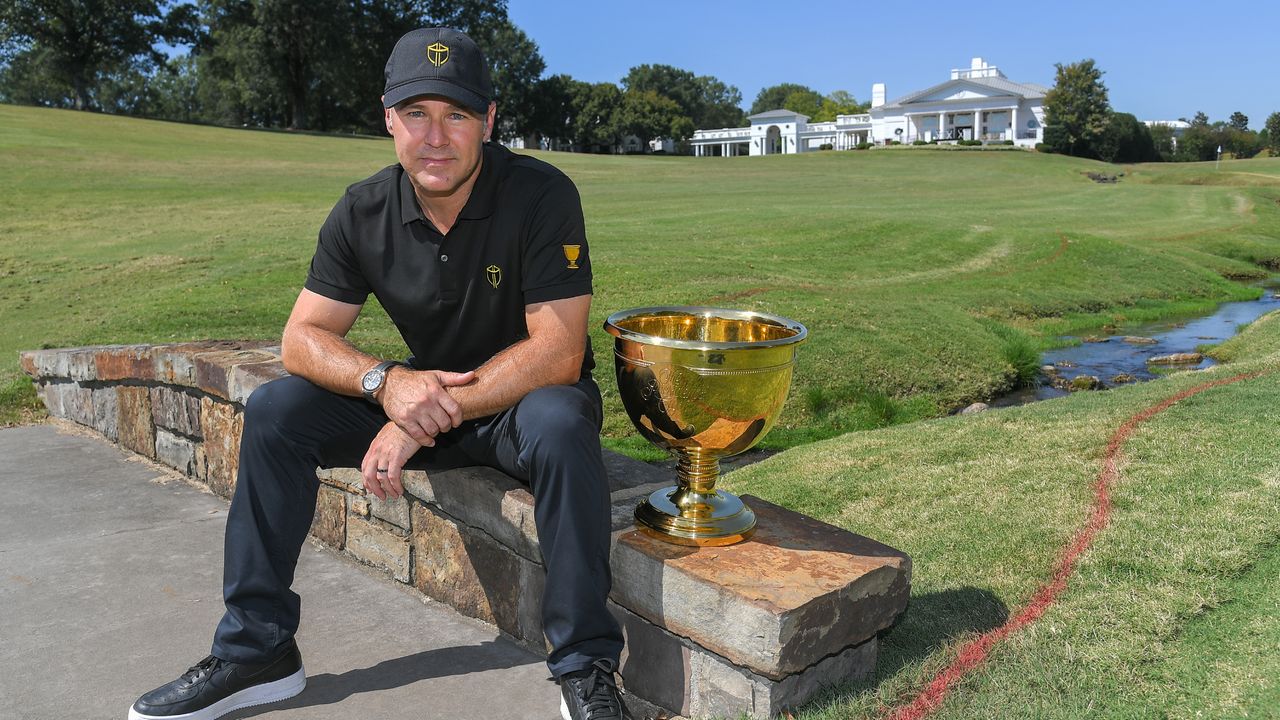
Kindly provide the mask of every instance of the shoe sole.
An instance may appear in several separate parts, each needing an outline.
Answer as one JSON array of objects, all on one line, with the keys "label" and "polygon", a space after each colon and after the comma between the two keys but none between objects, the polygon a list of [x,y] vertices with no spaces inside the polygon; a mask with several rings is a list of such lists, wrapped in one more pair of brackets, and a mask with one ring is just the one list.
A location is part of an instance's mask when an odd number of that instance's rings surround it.
[{"label": "shoe sole", "polygon": [[231,695],[203,709],[186,714],[161,716],[142,714],[131,708],[127,720],[214,720],[235,710],[284,700],[298,695],[306,687],[306,677],[304,668],[300,667],[295,673],[283,679],[247,688]]},{"label": "shoe sole", "polygon": [[565,699],[562,694],[560,708],[562,720],[572,720],[570,712]]}]

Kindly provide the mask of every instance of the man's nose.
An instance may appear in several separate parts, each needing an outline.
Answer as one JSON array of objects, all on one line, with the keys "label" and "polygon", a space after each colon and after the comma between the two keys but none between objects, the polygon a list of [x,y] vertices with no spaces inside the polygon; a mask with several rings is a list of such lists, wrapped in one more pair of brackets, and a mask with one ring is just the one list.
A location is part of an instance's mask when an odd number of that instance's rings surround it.
[{"label": "man's nose", "polygon": [[448,144],[448,138],[444,130],[443,122],[432,119],[427,125],[424,137],[424,142],[428,145],[434,147],[442,147]]}]

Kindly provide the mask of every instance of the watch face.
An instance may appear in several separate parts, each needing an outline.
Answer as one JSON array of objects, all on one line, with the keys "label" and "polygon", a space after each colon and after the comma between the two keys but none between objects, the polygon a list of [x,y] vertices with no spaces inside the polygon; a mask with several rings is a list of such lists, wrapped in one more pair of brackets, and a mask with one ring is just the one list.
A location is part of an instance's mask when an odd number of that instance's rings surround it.
[{"label": "watch face", "polygon": [[364,375],[362,381],[362,388],[367,392],[372,392],[378,389],[383,382],[384,372],[378,369],[374,369]]}]

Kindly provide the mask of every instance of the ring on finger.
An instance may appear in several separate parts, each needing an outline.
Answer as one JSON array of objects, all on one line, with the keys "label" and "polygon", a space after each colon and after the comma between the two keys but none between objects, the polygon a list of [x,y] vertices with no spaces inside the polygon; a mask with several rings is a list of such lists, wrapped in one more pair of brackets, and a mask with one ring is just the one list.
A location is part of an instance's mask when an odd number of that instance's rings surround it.
[{"label": "ring on finger", "polygon": [[388,472],[388,468],[378,468],[377,467],[376,472],[380,474],[384,474]]}]

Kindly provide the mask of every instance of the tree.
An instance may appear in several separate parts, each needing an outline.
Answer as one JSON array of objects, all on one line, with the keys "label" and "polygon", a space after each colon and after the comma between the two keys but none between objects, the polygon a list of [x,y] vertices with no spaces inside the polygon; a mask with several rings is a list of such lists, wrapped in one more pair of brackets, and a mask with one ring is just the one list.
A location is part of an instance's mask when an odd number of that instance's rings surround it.
[{"label": "tree", "polygon": [[1229,126],[1235,130],[1244,131],[1248,131],[1249,118],[1241,112],[1237,111],[1232,113],[1228,121]]},{"label": "tree", "polygon": [[1150,130],[1132,114],[1124,113],[1112,113],[1106,128],[1099,140],[1096,148],[1099,159],[1109,162],[1119,163],[1152,162],[1162,159],[1156,149]]},{"label": "tree", "polygon": [[1096,157],[1095,146],[1106,129],[1111,111],[1106,88],[1101,79],[1103,72],[1097,68],[1092,58],[1068,65],[1056,64],[1055,86],[1045,96],[1045,143],[1051,151],[1082,157]]},{"label": "tree", "polygon": [[[14,94],[13,88],[26,88],[25,95],[40,95],[49,104],[87,110],[96,107],[94,95],[102,78],[127,69],[138,63],[163,64],[166,57],[154,47],[159,41],[174,44],[189,41],[194,33],[194,7],[181,4],[168,11],[158,0],[7,0],[0,4],[0,55],[10,60],[3,76],[6,89],[1,91],[6,97]],[[32,93],[34,79],[44,92]]]},{"label": "tree", "polygon": [[820,110],[810,119],[815,122],[834,121],[838,115],[865,113],[870,105],[858,103],[852,94],[843,90],[836,90],[823,99]]},{"label": "tree", "polygon": [[1264,128],[1267,135],[1267,146],[1272,157],[1280,157],[1280,112],[1273,112],[1266,121]]},{"label": "tree", "polygon": [[806,86],[793,83],[783,83],[762,89],[758,94],[750,110],[750,115],[777,109],[787,109],[797,113],[803,111],[786,105],[788,101],[810,107],[820,107],[823,99],[820,93]]},{"label": "tree", "polygon": [[1208,116],[1202,111],[1197,111],[1194,117],[1189,122],[1190,125],[1194,127],[1207,127],[1209,124]]},{"label": "tree", "polygon": [[695,127],[706,128],[728,127],[741,125],[744,119],[740,107],[741,95],[736,87],[727,85],[712,76],[698,76],[690,71],[663,64],[650,65],[646,64],[631,68],[621,82],[625,91],[652,91],[670,99],[677,104],[683,116],[688,118]]},{"label": "tree", "polygon": [[611,152],[618,144],[619,134],[617,113],[622,101],[622,93],[616,85],[605,82],[592,84],[576,81],[572,91],[573,120],[572,139],[580,150],[588,152]]},{"label": "tree", "polygon": [[689,120],[683,114],[682,109],[675,101],[652,90],[629,90],[623,94],[621,103],[617,110],[616,123],[617,130],[623,135],[634,135],[640,139],[642,146],[647,146],[649,142],[655,138],[672,136],[675,124],[681,120]]}]

